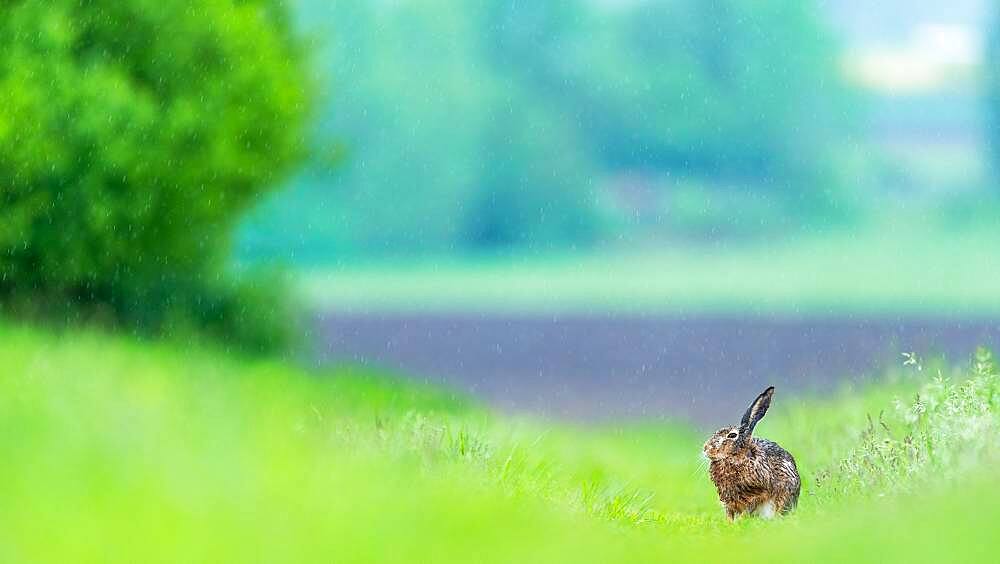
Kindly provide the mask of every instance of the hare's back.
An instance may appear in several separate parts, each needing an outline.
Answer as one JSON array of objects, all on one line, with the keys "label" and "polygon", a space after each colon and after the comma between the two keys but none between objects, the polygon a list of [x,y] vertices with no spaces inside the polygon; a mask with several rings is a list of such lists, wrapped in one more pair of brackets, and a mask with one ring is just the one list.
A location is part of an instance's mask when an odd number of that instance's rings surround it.
[{"label": "hare's back", "polygon": [[799,478],[794,458],[791,454],[776,443],[767,439],[757,438],[752,439],[760,452],[763,453],[764,457],[774,476],[780,481],[786,482],[797,485],[799,481]]}]

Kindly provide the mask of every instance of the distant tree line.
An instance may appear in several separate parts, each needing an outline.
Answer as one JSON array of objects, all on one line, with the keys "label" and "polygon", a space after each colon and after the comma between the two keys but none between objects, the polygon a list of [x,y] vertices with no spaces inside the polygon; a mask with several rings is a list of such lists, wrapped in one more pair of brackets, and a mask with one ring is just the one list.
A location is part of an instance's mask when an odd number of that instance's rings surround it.
[{"label": "distant tree line", "polygon": [[830,157],[848,122],[836,65],[837,50],[813,2],[800,0],[647,0],[626,2],[494,0],[471,2],[420,0],[334,2],[302,0],[298,15],[320,44],[315,62],[332,77],[317,136],[323,143],[344,143],[344,160],[332,170],[318,165],[260,212],[246,233],[251,248],[273,252],[318,245],[317,254],[349,252],[452,252],[465,250],[585,245],[620,230],[615,206],[599,186],[618,173],[711,182],[730,190],[766,194],[778,214],[818,208],[837,191]]}]

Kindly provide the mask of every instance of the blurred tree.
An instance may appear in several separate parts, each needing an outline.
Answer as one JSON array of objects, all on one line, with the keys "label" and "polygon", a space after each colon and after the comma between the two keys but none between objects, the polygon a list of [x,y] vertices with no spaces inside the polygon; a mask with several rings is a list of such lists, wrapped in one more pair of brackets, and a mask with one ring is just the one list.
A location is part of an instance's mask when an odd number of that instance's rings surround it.
[{"label": "blurred tree", "polygon": [[996,64],[1000,57],[1000,2],[992,2],[992,11],[987,30],[984,61],[985,61],[985,97],[987,125],[986,129],[987,141],[991,155],[993,174],[1000,179],[1000,64]]},{"label": "blurred tree", "polygon": [[0,295],[7,301],[48,308],[67,303],[103,308],[121,322],[159,329],[173,317],[186,315],[213,325],[242,306],[216,295],[209,300],[204,292],[222,286],[222,259],[229,249],[231,232],[245,210],[275,185],[303,153],[303,126],[309,99],[300,48],[293,37],[286,11],[279,0],[12,0],[4,3],[0,20],[0,206],[5,220],[0,225]]},{"label": "blurred tree", "polygon": [[[596,228],[588,156],[567,113],[559,111],[558,101],[541,97],[521,85],[483,31],[488,19],[479,16],[488,4],[456,3],[446,0],[406,0],[399,3],[306,1],[302,6],[308,20],[334,23],[315,32],[326,40],[321,59],[342,78],[329,96],[329,111],[320,120],[321,131],[348,144],[344,165],[329,173],[320,166],[296,181],[294,189],[262,207],[249,228],[259,245],[285,232],[298,234],[285,244],[305,260],[314,255],[356,252],[369,253],[452,252],[460,250],[532,245],[547,246],[588,239]],[[306,241],[322,241],[323,249],[314,253]]]},{"label": "blurred tree", "polygon": [[[846,90],[838,78],[836,48],[812,2],[785,0],[650,0],[608,9],[600,18],[592,17],[571,28],[563,27],[561,40],[546,43],[553,53],[537,55],[536,60],[552,62],[534,74],[547,77],[546,90],[576,110],[586,137],[592,141],[605,168],[657,170],[674,173],[759,178],[784,175],[793,169],[813,169],[839,138],[838,127],[844,122]],[[593,2],[579,1],[580,10]]]},{"label": "blurred tree", "polygon": [[476,179],[476,193],[464,212],[465,224],[462,241],[472,249],[520,248],[582,245],[592,241],[598,220],[593,192],[591,164],[577,137],[577,130],[565,114],[515,86],[496,86],[498,93],[482,136],[479,160],[484,163]]}]

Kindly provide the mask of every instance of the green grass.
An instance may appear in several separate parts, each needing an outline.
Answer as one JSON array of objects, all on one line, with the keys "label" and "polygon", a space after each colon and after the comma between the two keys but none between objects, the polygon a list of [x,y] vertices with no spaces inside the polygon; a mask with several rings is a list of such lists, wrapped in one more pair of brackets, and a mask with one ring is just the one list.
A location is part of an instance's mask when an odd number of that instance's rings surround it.
[{"label": "green grass", "polygon": [[774,241],[714,246],[664,242],[660,248],[526,259],[505,258],[373,263],[304,271],[301,290],[309,302],[328,308],[363,311],[618,312],[685,314],[704,313],[808,315],[838,313],[988,316],[1000,313],[1000,261],[994,260],[1000,232],[981,226],[955,231],[916,214],[855,231],[835,231]]},{"label": "green grass", "polygon": [[[936,368],[902,370],[879,386],[809,400],[780,395],[757,433],[779,441],[797,456],[805,485],[800,507],[794,516],[770,522],[748,519],[730,525],[723,517],[699,454],[704,435],[682,424],[629,423],[583,426],[500,416],[445,391],[417,387],[347,367],[321,373],[301,371],[282,362],[240,359],[200,348],[150,344],[92,334],[63,335],[0,326],[0,526],[0,562],[469,562],[756,561],[762,558],[801,561],[988,561],[999,547],[992,534],[1000,514],[1000,482],[991,464],[997,460],[998,386],[989,358],[963,373],[939,377]],[[882,422],[868,426],[866,415],[883,411]]]}]

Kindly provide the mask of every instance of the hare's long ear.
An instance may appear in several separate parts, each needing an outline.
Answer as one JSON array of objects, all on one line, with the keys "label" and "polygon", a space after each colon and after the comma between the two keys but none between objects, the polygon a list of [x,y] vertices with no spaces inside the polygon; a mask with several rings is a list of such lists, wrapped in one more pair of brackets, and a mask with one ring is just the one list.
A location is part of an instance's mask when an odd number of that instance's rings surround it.
[{"label": "hare's long ear", "polygon": [[764,416],[769,408],[774,391],[774,387],[772,385],[759,395],[750,405],[743,416],[739,429],[740,439],[745,440],[751,437],[755,426]]}]

